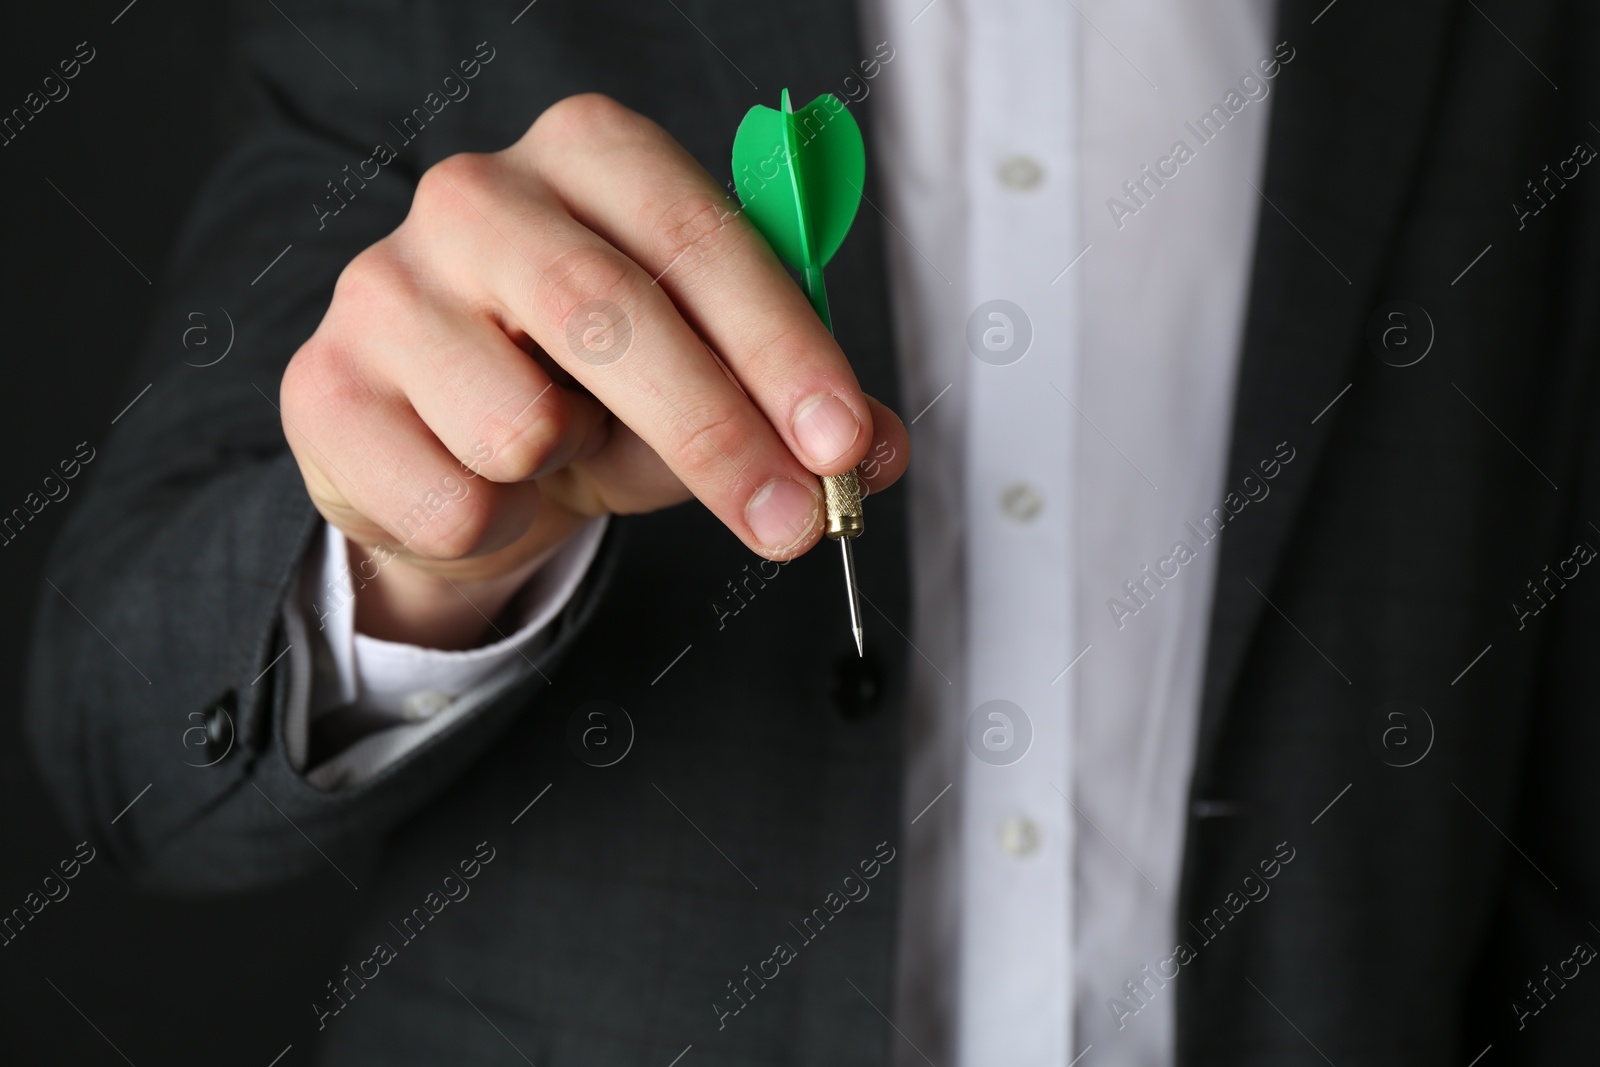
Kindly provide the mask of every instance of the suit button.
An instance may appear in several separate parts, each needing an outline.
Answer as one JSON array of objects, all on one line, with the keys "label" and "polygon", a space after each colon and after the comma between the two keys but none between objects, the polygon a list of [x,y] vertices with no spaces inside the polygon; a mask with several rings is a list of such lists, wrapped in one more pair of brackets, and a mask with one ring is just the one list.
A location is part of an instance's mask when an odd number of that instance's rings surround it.
[{"label": "suit button", "polygon": [[231,752],[235,740],[237,717],[237,696],[235,690],[229,689],[212,701],[206,709],[189,713],[188,719],[191,724],[182,733],[182,745],[186,752],[184,762],[190,766],[203,768],[216,765]]},{"label": "suit button", "polygon": [[230,689],[215,701],[205,714],[204,721],[206,758],[214,762],[219,761],[231,752],[235,739],[237,716],[237,697],[234,690]]},{"label": "suit button", "polygon": [[1192,801],[1191,814],[1196,820],[1215,818],[1242,817],[1248,815],[1248,807],[1236,801],[1203,799]]},{"label": "suit button", "polygon": [[881,672],[876,659],[847,654],[835,660],[832,672],[831,696],[836,708],[847,719],[861,719],[877,711],[881,695]]}]

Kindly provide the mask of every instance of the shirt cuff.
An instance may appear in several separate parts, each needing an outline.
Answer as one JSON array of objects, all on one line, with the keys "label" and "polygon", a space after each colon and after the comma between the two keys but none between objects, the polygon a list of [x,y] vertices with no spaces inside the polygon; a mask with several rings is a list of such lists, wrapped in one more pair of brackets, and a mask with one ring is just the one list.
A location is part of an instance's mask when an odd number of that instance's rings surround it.
[{"label": "shirt cuff", "polygon": [[431,723],[436,729],[465,695],[499,683],[531,661],[530,655],[548,639],[548,630],[572,598],[595,557],[608,520],[600,516],[547,553],[505,614],[521,621],[516,631],[481,647],[456,652],[376,639],[354,630],[355,590],[343,532],[326,523],[324,537],[312,540],[286,612],[293,615],[313,648],[306,664],[311,682],[304,712],[288,715],[286,742],[292,765],[304,769],[313,724],[321,736],[338,735],[341,721],[363,734],[389,727]]}]

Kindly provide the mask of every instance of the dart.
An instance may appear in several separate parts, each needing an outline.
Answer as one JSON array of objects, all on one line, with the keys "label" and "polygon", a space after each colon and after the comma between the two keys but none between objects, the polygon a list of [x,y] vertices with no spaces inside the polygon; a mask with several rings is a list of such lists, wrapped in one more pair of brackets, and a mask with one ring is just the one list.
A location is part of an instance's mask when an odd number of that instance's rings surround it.
[{"label": "dart", "polygon": [[[843,243],[858,210],[864,182],[865,148],[860,129],[844,103],[830,93],[818,97],[794,112],[787,88],[781,95],[781,111],[759,105],[751,108],[738,127],[732,150],[732,168],[744,212],[782,261],[800,273],[803,290],[825,327],[833,330],[822,270]],[[826,536],[841,544],[851,629],[860,656],[864,654],[859,593],[851,543],[864,529],[860,484],[855,470],[822,478],[827,512]]]}]

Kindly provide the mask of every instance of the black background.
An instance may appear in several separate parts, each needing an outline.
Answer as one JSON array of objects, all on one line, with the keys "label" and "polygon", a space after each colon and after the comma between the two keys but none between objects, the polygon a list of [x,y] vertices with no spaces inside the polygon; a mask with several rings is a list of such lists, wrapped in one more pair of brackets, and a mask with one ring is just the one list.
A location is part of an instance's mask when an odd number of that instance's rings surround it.
[{"label": "black background", "polygon": [[[183,0],[97,0],[91,3],[9,5],[0,37],[0,113],[7,114],[85,40],[98,54],[69,85],[70,96],[48,105],[0,155],[6,212],[0,274],[6,351],[0,397],[5,459],[0,464],[0,512],[18,505],[78,442],[103,443],[111,421],[143,388],[127,369],[149,330],[153,299],[185,208],[226,140],[217,97],[227,62],[227,5]],[[260,1055],[225,1058],[266,1067],[306,1025],[311,997],[333,971],[340,915],[302,886],[245,898],[155,899],[134,892],[101,861],[87,865],[64,900],[48,905],[0,955],[0,1063],[136,1064],[213,1062],[251,1048]],[[54,534],[94,473],[91,465],[64,501],[49,504],[13,542],[0,546],[0,701],[0,913],[19,906],[78,844],[52,810],[24,748],[19,723],[29,618],[37,595],[52,595],[44,560]],[[167,339],[175,360],[202,358],[185,352],[180,322]],[[305,1062],[309,1049],[297,1046],[279,1064]]]}]

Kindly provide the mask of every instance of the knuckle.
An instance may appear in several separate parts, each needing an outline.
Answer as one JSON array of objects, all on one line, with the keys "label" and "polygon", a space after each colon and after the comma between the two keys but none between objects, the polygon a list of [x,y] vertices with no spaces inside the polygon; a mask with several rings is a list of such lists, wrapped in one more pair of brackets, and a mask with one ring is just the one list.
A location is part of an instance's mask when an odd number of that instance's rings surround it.
[{"label": "knuckle", "polygon": [[545,110],[535,122],[529,133],[540,139],[548,138],[552,143],[567,143],[592,137],[597,130],[633,121],[637,114],[603,93],[587,92],[563,98]]},{"label": "knuckle", "polygon": [[354,354],[325,330],[321,330],[307,340],[289,361],[280,384],[280,405],[284,420],[296,426],[312,425],[366,400],[367,392],[356,370]]},{"label": "knuckle", "polygon": [[360,253],[345,266],[337,278],[325,326],[351,317],[361,324],[376,318],[385,320],[415,293],[415,284],[404,263],[389,242],[379,242]]},{"label": "knuckle", "polygon": [[720,405],[709,405],[700,409],[688,412],[681,422],[679,431],[673,441],[675,463],[689,480],[700,485],[730,484],[741,478],[753,445],[743,418],[733,408]]},{"label": "knuckle", "polygon": [[486,493],[468,493],[437,510],[420,501],[395,520],[393,532],[407,550],[427,559],[445,561],[463,558],[471,554],[483,541],[493,519],[492,504]]},{"label": "knuckle", "polygon": [[657,260],[665,267],[670,266],[676,275],[695,274],[718,255],[729,214],[724,203],[714,196],[697,190],[661,208],[658,204],[645,209],[655,217],[647,219],[645,231],[653,236]]},{"label": "knuckle", "polygon": [[752,354],[764,366],[799,369],[819,367],[826,349],[821,346],[828,344],[825,332],[815,329],[820,324],[815,315],[806,312],[810,317],[808,321],[789,316],[773,318],[765,323],[765,329],[755,337],[752,346]]},{"label": "knuckle", "polygon": [[442,160],[430,167],[422,174],[413,197],[412,215],[424,219],[439,217],[452,218],[464,212],[472,213],[472,204],[484,202],[493,195],[495,183],[494,164],[490,156],[477,153],[459,153]]},{"label": "knuckle", "polygon": [[535,298],[537,313],[558,332],[566,333],[571,315],[585,304],[599,301],[626,307],[633,305],[631,297],[636,286],[636,265],[621,253],[605,246],[583,246],[560,254],[542,273]]},{"label": "knuckle", "polygon": [[511,482],[526,479],[542,468],[560,446],[566,432],[567,415],[560,404],[546,405],[537,413],[515,424],[497,415],[488,417],[479,428],[479,437],[489,450],[489,458],[483,465],[482,473],[494,481]]},{"label": "knuckle", "polygon": [[296,351],[285,368],[279,387],[279,404],[286,421],[290,421],[308,406],[311,401],[325,391],[322,379],[326,372],[324,367],[318,364],[326,359],[323,347],[314,335]]}]

